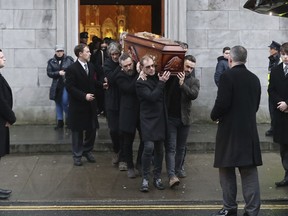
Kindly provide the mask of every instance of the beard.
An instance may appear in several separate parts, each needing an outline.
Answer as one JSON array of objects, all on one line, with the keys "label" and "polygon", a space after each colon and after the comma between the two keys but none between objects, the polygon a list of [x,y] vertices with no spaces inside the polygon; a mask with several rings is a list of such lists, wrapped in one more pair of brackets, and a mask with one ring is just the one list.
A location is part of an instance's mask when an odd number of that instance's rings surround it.
[{"label": "beard", "polygon": [[134,74],[134,70],[132,69],[125,71],[126,74],[130,76],[132,76]]}]

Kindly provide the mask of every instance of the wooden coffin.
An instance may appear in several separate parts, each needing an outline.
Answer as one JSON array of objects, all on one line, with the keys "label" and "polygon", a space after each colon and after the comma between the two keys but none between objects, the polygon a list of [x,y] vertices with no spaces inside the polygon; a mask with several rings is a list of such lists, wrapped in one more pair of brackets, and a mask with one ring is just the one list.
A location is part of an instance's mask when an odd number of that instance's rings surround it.
[{"label": "wooden coffin", "polygon": [[179,72],[183,72],[183,64],[184,60],[185,52],[181,46],[173,41],[167,38],[161,37],[161,36],[146,32],[141,32],[139,33],[131,34],[127,34],[123,37],[124,51],[130,53],[134,61],[138,62],[144,55],[151,55],[154,59],[156,67],[156,71],[162,73],[165,71],[170,71],[171,75],[175,75]]}]

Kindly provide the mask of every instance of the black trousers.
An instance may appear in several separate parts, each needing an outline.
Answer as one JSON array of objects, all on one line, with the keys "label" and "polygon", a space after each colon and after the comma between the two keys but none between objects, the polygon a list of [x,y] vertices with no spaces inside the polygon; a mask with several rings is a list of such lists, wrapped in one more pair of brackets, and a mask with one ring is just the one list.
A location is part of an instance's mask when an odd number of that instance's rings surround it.
[{"label": "black trousers", "polygon": [[288,181],[288,144],[280,144],[280,153],[282,165],[285,171],[284,179],[287,181]]},{"label": "black trousers", "polygon": [[87,153],[92,151],[94,147],[94,144],[96,136],[96,128],[94,129],[92,129],[84,131],[72,131],[72,146],[73,158],[81,158],[83,154],[87,154]]}]

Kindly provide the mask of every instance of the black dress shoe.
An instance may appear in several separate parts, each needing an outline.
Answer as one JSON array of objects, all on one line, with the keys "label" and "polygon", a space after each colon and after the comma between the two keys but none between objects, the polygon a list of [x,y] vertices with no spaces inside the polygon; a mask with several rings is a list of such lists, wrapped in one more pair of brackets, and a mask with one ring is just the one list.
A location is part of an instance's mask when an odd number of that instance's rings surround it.
[{"label": "black dress shoe", "polygon": [[12,190],[0,189],[0,194],[3,194],[8,195],[12,193]]},{"label": "black dress shoe", "polygon": [[0,193],[0,199],[8,199],[10,196],[10,194]]},{"label": "black dress shoe", "polygon": [[273,136],[273,131],[269,129],[269,130],[265,132],[265,136]]},{"label": "black dress shoe", "polygon": [[218,211],[218,212],[211,215],[212,216],[237,216],[237,209],[228,209],[230,210],[226,209],[222,208],[222,209]]},{"label": "black dress shoe", "polygon": [[82,158],[73,158],[74,162],[74,165],[77,166],[82,166],[83,165],[81,159]]},{"label": "black dress shoe", "polygon": [[283,180],[279,182],[275,182],[276,187],[281,187],[288,186],[288,180],[283,179]]},{"label": "black dress shoe", "polygon": [[95,158],[91,152],[89,152],[87,153],[82,155],[87,159],[87,161],[91,163],[95,163],[96,162]]},{"label": "black dress shoe", "polygon": [[163,184],[161,179],[159,177],[158,179],[154,179],[153,181],[153,185],[159,190],[164,190],[165,188]]}]

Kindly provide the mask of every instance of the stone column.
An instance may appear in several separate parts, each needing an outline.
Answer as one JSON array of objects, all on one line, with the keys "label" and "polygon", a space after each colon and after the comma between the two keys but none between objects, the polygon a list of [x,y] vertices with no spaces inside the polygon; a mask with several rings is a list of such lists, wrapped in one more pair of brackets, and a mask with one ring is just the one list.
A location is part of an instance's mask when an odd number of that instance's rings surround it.
[{"label": "stone column", "polygon": [[78,45],[78,36],[79,32],[78,27],[78,1],[76,0],[57,0],[57,34],[56,39],[57,37],[57,43],[62,44],[64,44],[66,50],[66,54],[74,56],[74,48],[77,43]]},{"label": "stone column", "polygon": [[165,36],[174,40],[178,40],[180,41],[187,42],[186,31],[186,22],[187,4],[187,0],[165,0]]}]

